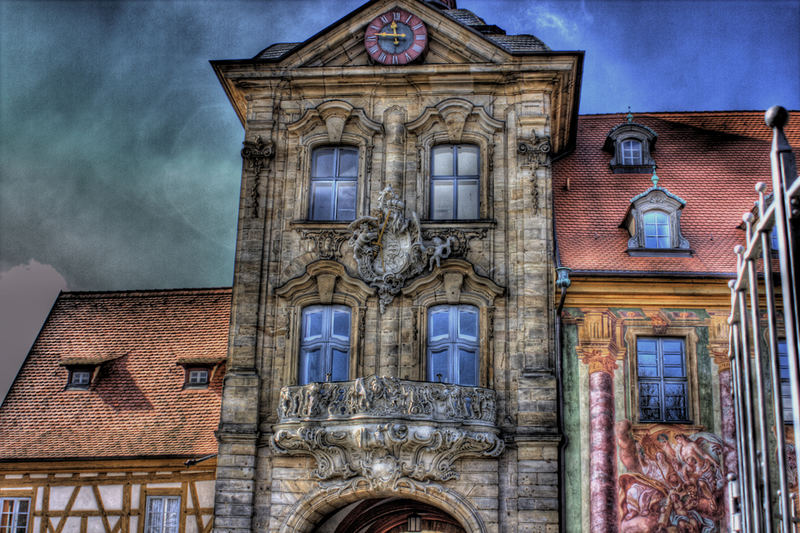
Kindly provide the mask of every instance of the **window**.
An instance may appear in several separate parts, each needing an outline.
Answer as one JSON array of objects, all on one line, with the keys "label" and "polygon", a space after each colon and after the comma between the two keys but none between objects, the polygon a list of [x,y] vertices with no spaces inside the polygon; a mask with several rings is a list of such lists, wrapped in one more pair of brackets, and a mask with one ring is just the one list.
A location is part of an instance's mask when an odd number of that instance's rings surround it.
[{"label": "window", "polygon": [[68,388],[81,389],[88,389],[91,382],[92,370],[88,368],[73,368],[69,370],[68,384]]},{"label": "window", "polygon": [[479,357],[478,338],[479,324],[477,307],[468,305],[439,305],[429,309],[428,322],[427,364],[429,381],[474,386],[478,385],[478,367]]},{"label": "window", "polygon": [[679,338],[652,338],[640,337],[636,339],[639,416],[639,422],[689,422],[688,384],[684,340]]},{"label": "window", "polygon": [[431,153],[431,189],[430,212],[431,218],[436,220],[475,219],[479,218],[479,148],[475,145],[440,145],[433,147]]},{"label": "window", "polygon": [[209,380],[209,372],[208,368],[187,367],[186,374],[186,386],[200,388],[207,387]]},{"label": "window", "polygon": [[312,382],[333,381],[344,381],[349,379],[350,353],[350,327],[351,319],[349,307],[338,305],[317,305],[304,308],[302,314],[302,333],[299,363],[299,384],[304,385]]},{"label": "window", "polygon": [[602,149],[614,155],[608,164],[614,173],[648,173],[657,165],[651,154],[655,149],[657,134],[649,127],[636,123],[631,120],[618,125],[609,130]]},{"label": "window", "polygon": [[356,196],[358,172],[358,152],[357,148],[341,147],[326,147],[315,149],[312,153],[312,164],[310,200],[310,219],[326,221],[349,221],[355,219],[356,211]]},{"label": "window", "polygon": [[778,341],[778,351],[779,373],[783,413],[783,421],[786,423],[793,423],[791,397],[791,389],[789,373],[787,344],[785,340]]},{"label": "window", "polygon": [[30,498],[0,498],[0,533],[26,533],[29,520],[29,514]]},{"label": "window", "polygon": [[145,533],[179,533],[180,496],[148,496],[146,502],[147,507],[146,512]]},{"label": "window", "polygon": [[682,210],[687,205],[684,200],[662,187],[655,185],[631,199],[631,204],[620,227],[628,229],[629,236],[627,253],[632,256],[692,256],[692,251],[689,245],[689,241],[682,235],[680,224]]},{"label": "window", "polygon": [[665,213],[661,211],[648,211],[643,215],[644,223],[645,248],[671,248],[671,243],[669,225],[669,216]]},{"label": "window", "polygon": [[642,165],[642,143],[637,140],[626,140],[621,143],[622,164],[630,166],[637,165]]}]

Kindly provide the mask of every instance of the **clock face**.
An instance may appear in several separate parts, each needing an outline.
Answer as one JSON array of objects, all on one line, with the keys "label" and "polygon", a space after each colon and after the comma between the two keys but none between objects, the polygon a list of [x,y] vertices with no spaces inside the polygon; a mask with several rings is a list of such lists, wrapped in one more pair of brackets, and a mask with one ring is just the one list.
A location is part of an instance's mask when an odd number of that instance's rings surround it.
[{"label": "clock face", "polygon": [[427,30],[424,23],[419,17],[401,9],[394,9],[375,18],[367,27],[365,34],[365,46],[368,53],[375,61],[388,65],[405,65],[417,59],[424,51],[427,45]]}]

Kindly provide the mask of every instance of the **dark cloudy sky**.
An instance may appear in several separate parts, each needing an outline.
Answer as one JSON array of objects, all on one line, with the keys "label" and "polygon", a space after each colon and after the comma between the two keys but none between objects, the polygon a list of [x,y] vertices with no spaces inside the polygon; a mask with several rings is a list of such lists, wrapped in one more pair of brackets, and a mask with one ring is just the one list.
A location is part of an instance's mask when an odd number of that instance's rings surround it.
[{"label": "dark cloudy sky", "polygon": [[[0,0],[0,399],[11,380],[59,290],[95,290],[219,286],[232,283],[233,262],[242,129],[210,67],[208,59],[248,58],[273,42],[302,41],[361,4],[361,0],[85,1]],[[459,0],[458,4],[513,33],[534,33],[555,50],[586,50],[581,113],[670,110],[764,109],[776,103],[800,110],[800,0],[633,1]]]}]

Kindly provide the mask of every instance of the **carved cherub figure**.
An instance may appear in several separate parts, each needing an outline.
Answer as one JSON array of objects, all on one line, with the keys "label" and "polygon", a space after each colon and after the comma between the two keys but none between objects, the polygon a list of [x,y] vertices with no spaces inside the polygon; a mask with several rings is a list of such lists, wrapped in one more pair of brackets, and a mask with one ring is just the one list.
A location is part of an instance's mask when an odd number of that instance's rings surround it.
[{"label": "carved cherub figure", "polygon": [[454,240],[452,236],[449,236],[445,242],[439,237],[433,237],[432,243],[434,250],[429,261],[429,271],[432,271],[435,263],[436,267],[440,267],[440,263],[441,259],[446,259],[451,254],[451,245]]}]

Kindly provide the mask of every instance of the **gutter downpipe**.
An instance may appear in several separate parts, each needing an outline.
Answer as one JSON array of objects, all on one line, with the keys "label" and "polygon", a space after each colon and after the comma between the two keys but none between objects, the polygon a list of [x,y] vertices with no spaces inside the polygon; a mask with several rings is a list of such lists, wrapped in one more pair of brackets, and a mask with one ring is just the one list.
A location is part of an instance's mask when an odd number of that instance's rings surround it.
[{"label": "gutter downpipe", "polygon": [[565,487],[565,450],[569,442],[569,438],[565,433],[563,415],[563,403],[562,350],[561,331],[562,313],[567,289],[571,283],[569,276],[570,268],[561,265],[557,238],[554,222],[553,228],[554,256],[557,274],[556,287],[560,289],[560,299],[556,309],[554,325],[555,373],[556,381],[557,407],[557,424],[560,437],[558,454],[559,504],[559,533],[564,533],[566,524]]}]

